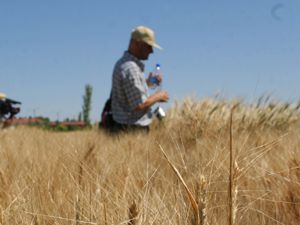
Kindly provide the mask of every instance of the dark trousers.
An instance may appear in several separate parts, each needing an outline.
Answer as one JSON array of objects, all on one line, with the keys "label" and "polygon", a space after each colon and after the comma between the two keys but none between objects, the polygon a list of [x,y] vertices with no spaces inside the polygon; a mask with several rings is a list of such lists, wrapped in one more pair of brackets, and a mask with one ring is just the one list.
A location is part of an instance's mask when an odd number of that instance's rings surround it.
[{"label": "dark trousers", "polygon": [[150,129],[149,126],[130,125],[128,124],[121,124],[114,121],[114,124],[111,130],[111,133],[127,133],[136,132],[149,133]]}]

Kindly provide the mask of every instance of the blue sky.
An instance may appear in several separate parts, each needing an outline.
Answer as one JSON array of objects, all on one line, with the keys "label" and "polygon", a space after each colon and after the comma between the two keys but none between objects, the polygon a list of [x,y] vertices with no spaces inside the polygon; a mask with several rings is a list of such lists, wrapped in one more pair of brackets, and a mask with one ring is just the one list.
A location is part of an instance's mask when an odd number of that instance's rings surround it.
[{"label": "blue sky", "polygon": [[98,120],[103,104],[109,95],[111,86],[111,76],[114,64],[127,48],[131,29],[139,25],[147,25],[155,30],[158,42],[165,50],[155,52],[146,63],[146,73],[152,70],[156,63],[160,62],[164,76],[163,88],[170,93],[170,104],[187,96],[208,97],[219,92],[227,98],[244,98],[252,101],[264,94],[271,93],[275,99],[294,102],[300,100],[300,62],[300,0],[277,1],[273,0],[241,0],[223,1],[201,0],[172,1],[112,0],[54,0],[50,1],[30,0],[0,0],[0,92],[4,92],[11,98],[22,101],[22,112],[19,116],[42,115],[53,119],[76,118],[81,110],[85,84],[90,84],[93,88],[92,110],[91,115],[93,120]]}]

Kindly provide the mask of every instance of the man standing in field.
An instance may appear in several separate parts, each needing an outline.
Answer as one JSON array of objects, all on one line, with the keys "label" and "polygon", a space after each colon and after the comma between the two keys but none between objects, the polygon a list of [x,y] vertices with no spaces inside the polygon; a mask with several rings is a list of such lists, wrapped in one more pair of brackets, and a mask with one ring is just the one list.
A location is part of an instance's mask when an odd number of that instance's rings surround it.
[{"label": "man standing in field", "polygon": [[[162,48],[155,42],[155,36],[154,31],[147,27],[139,26],[132,31],[128,49],[116,63],[113,71],[111,101],[112,99],[112,115],[115,122],[114,129],[116,131],[123,131],[140,130],[149,131],[149,126],[152,120],[151,106],[158,102],[167,102],[169,98],[168,93],[164,91],[159,91],[150,96],[149,96],[147,88],[151,86],[150,79],[150,73],[146,80],[144,76],[144,65],[142,60],[147,60],[150,54],[153,53],[153,47],[160,49]],[[157,77],[160,83],[162,81],[162,77]]]}]

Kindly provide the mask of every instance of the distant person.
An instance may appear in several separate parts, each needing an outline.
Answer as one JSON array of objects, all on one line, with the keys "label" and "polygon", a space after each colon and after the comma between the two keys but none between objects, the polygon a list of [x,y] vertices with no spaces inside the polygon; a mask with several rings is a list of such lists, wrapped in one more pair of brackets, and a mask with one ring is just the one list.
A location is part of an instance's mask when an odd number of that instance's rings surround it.
[{"label": "distant person", "polygon": [[4,118],[4,113],[2,113],[3,110],[2,109],[3,107],[4,109],[6,96],[4,93],[0,93],[0,123]]},{"label": "distant person", "polygon": [[2,93],[0,93],[0,128],[2,127],[2,123],[4,123],[4,127],[6,126],[10,126],[11,123],[15,117],[15,115],[19,113],[21,108],[13,106],[16,104],[20,104],[22,103],[8,98],[7,98],[6,94]]},{"label": "distant person", "polygon": [[[113,72],[111,98],[112,115],[114,122],[113,131],[129,131],[142,130],[148,132],[149,130],[149,126],[152,121],[152,115],[151,106],[159,102],[167,102],[169,98],[167,91],[158,91],[152,95],[148,95],[148,87],[151,87],[150,78],[150,73],[147,79],[144,76],[144,65],[142,60],[147,60],[150,54],[153,53],[153,47],[160,49],[162,48],[156,43],[154,31],[147,27],[143,26],[138,26],[132,31],[128,49],[116,63]],[[158,75],[157,79],[159,83],[162,82],[162,77]]]}]

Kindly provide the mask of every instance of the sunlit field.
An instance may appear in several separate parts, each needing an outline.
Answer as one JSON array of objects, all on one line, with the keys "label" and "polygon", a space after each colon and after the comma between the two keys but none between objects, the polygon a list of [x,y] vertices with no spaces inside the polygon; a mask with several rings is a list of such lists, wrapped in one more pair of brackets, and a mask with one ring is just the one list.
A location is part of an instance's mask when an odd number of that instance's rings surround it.
[{"label": "sunlit field", "polygon": [[110,225],[114,224],[209,225],[223,225],[227,224],[246,225],[280,224],[291,225],[300,224],[300,120],[299,105],[271,101],[263,97],[253,104],[243,102],[238,100],[208,99],[186,99],[176,104],[168,111],[165,120],[153,122],[149,135],[137,133],[111,137],[96,127],[90,130],[71,132],[55,132],[29,127],[0,130],[0,224],[10,225],[19,224],[87,224]]}]

